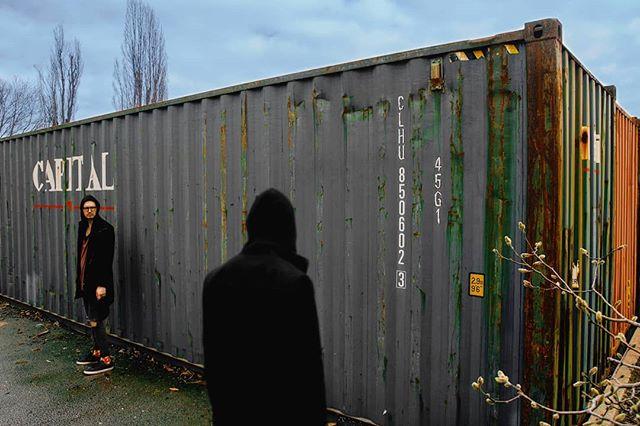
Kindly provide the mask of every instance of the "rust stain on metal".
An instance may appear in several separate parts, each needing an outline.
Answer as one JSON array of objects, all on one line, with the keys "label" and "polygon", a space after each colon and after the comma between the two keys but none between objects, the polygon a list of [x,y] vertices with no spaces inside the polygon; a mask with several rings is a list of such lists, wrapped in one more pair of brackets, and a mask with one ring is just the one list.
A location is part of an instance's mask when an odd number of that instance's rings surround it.
[{"label": "rust stain on metal", "polygon": [[[527,224],[530,238],[544,242],[547,259],[560,259],[561,214],[562,114],[562,77],[561,40],[557,37],[539,39],[533,36],[526,40],[528,128],[527,148],[528,156],[527,179]],[[554,380],[558,373],[554,368],[554,359],[557,355],[557,349],[554,345],[554,335],[559,319],[556,313],[556,294],[552,292],[525,292],[524,311],[524,381],[534,393],[548,403],[554,399]],[[523,407],[523,422],[528,424],[538,417],[526,403]],[[524,31],[533,33],[533,24],[528,24]]]},{"label": "rust stain on metal", "polygon": [[[638,229],[638,151],[640,147],[640,123],[630,117],[620,108],[616,107],[614,120],[615,124],[614,163],[614,200],[613,235],[613,248],[625,245],[625,249],[618,252],[613,256],[614,272],[612,294],[612,301],[621,300],[620,312],[629,318],[636,315],[636,285],[637,281]],[[628,324],[611,323],[611,333],[625,333],[629,328]],[[611,354],[615,353],[619,345],[619,341],[612,339],[610,350]]]},{"label": "rust stain on metal", "polygon": [[221,237],[220,241],[221,247],[221,262],[226,261],[227,257],[227,176],[227,138],[226,115],[226,110],[222,110],[221,115],[220,138],[220,203],[221,225]]},{"label": "rust stain on metal", "polygon": [[[202,170],[203,178],[202,176],[203,194],[203,210],[202,227],[206,229],[208,228],[208,210],[207,197],[208,193],[207,188],[207,179],[208,177],[206,160],[207,158],[207,123],[206,111],[203,115],[202,132],[201,138],[202,140],[202,151],[203,165]],[[204,264],[205,270],[208,270],[208,233],[204,232],[203,238]]]},{"label": "rust stain on metal", "polygon": [[293,148],[293,128],[295,127],[297,119],[296,113],[291,97],[287,97],[287,103],[288,131],[287,135],[288,135],[287,139],[290,152]]},{"label": "rust stain on metal", "polygon": [[321,92],[314,88],[312,91],[312,105],[314,121],[314,124],[316,127],[322,124],[324,117],[324,113],[329,110],[330,103],[328,100],[323,98]]},{"label": "rust stain on metal", "polygon": [[[503,329],[506,325],[503,320],[503,301],[508,293],[506,289],[510,284],[509,268],[489,250],[502,247],[504,235],[511,235],[511,223],[515,201],[514,188],[516,177],[513,165],[516,147],[520,139],[521,130],[520,117],[520,95],[510,88],[509,55],[499,55],[499,50],[488,51],[487,72],[487,106],[488,114],[487,183],[485,223],[485,246],[487,250],[484,260],[486,279],[492,284],[484,300],[484,311],[486,315],[487,333],[487,362],[489,371],[494,372],[500,368],[500,355],[504,350],[502,341]],[[494,420],[499,413],[494,407],[489,411]]]},{"label": "rust stain on metal", "polygon": [[287,120],[288,124],[287,129],[288,155],[289,181],[289,197],[293,203],[295,200],[295,178],[296,174],[295,165],[295,139],[297,130],[298,114],[298,109],[304,107],[304,100],[296,104],[292,99],[290,95],[287,99]]},{"label": "rust stain on metal", "polygon": [[247,241],[248,238],[246,221],[247,217],[247,184],[248,178],[247,155],[248,138],[247,131],[247,94],[245,91],[241,108],[241,162],[242,184],[242,196],[241,229],[243,243]]},{"label": "rust stain on metal", "polygon": [[589,137],[589,126],[582,126],[581,130],[580,141],[580,150],[581,160],[589,160],[590,156],[589,155],[590,148]]}]

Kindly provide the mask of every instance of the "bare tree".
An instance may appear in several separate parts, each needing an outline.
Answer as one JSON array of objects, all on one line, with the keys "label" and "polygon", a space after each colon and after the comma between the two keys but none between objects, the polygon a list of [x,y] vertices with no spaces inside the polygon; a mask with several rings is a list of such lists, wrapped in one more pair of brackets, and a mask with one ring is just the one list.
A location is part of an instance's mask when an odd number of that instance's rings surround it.
[{"label": "bare tree", "polygon": [[0,138],[33,130],[39,127],[41,123],[39,119],[37,100],[37,91],[33,84],[15,77],[11,80],[7,81],[0,79]]},{"label": "bare tree", "polygon": [[164,100],[167,96],[167,59],[163,32],[152,8],[146,3],[140,0],[128,0],[124,30],[124,38],[121,48],[122,56],[120,60],[116,60],[114,65],[113,82],[114,93],[113,100],[114,107],[118,109],[125,109],[144,105]]},{"label": "bare tree", "polygon": [[79,43],[76,38],[71,44],[65,41],[63,27],[59,24],[54,30],[54,43],[50,53],[49,65],[45,71],[37,68],[39,76],[39,102],[42,116],[45,124],[53,126],[71,121],[74,117],[77,107],[77,93],[83,69],[83,63]]}]

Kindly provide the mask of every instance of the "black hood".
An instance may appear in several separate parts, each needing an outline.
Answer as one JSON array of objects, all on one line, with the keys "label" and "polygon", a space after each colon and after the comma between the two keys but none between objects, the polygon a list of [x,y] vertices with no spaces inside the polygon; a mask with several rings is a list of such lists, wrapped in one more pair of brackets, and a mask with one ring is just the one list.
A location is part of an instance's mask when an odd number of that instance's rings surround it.
[{"label": "black hood", "polygon": [[80,205],[80,218],[81,222],[86,223],[87,223],[87,220],[84,215],[82,210],[85,203],[89,201],[93,201],[96,205],[97,209],[96,210],[96,215],[94,219],[95,220],[100,218],[99,214],[100,212],[100,205],[99,201],[93,196],[91,195],[87,195],[81,200]]},{"label": "black hood", "polygon": [[257,241],[272,242],[287,251],[296,253],[296,231],[294,211],[292,204],[286,196],[278,190],[272,188],[263,192],[257,196],[248,214],[247,220],[248,240],[247,245]]}]

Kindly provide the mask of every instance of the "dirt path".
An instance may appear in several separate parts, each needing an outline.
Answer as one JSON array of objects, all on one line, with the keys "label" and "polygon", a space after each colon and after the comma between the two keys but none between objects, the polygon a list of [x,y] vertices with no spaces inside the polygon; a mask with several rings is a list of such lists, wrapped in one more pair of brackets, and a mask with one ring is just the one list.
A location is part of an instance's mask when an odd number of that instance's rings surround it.
[{"label": "dirt path", "polygon": [[92,377],[83,376],[81,367],[75,365],[74,361],[90,347],[89,338],[67,330],[41,318],[32,311],[23,311],[0,301],[0,425],[61,424],[68,425],[157,424],[206,424],[210,422],[211,415],[205,386],[198,383],[186,383],[177,377],[148,368],[123,353],[115,352],[116,369],[109,373]]}]

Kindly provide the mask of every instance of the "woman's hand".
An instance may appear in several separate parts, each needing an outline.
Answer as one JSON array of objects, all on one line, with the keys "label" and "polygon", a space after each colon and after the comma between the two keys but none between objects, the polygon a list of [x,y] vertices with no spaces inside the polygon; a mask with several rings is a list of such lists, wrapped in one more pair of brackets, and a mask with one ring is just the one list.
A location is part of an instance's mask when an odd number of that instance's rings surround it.
[{"label": "woman's hand", "polygon": [[106,288],[101,286],[98,286],[96,289],[96,298],[98,301],[106,295]]}]

